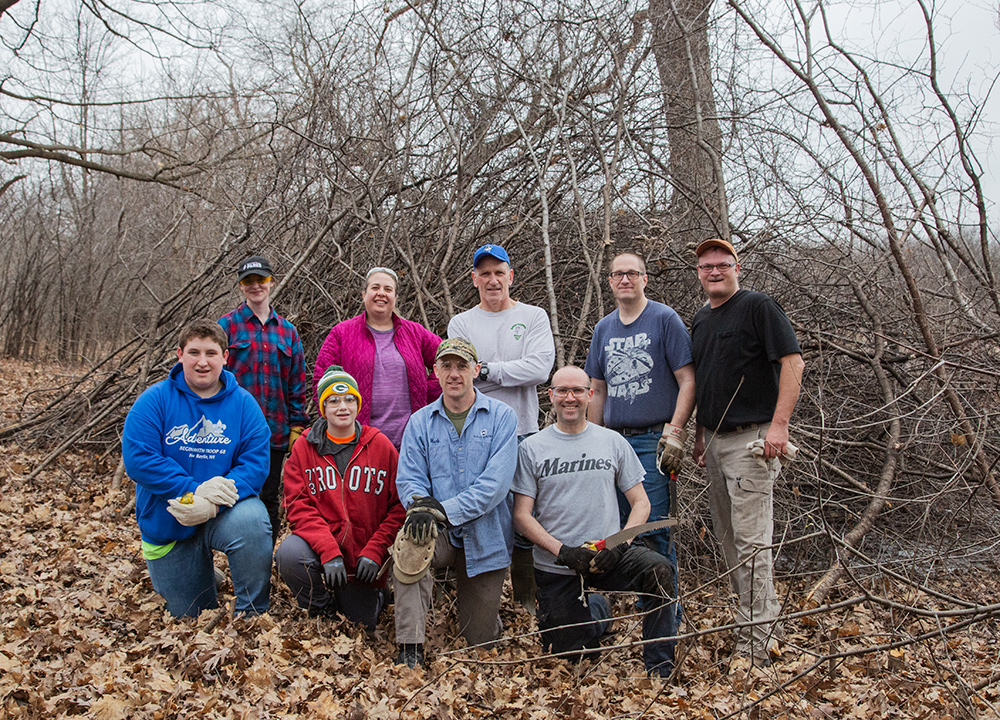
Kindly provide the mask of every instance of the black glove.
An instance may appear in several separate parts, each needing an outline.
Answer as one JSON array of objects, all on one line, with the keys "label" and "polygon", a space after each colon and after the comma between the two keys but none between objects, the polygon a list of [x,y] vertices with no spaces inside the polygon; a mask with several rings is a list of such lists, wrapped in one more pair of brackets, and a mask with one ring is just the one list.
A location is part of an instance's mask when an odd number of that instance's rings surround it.
[{"label": "black glove", "polygon": [[557,557],[557,563],[568,567],[581,574],[589,573],[591,561],[596,557],[597,552],[589,548],[581,546],[569,546],[564,543],[561,547]]},{"label": "black glove", "polygon": [[380,567],[377,563],[366,557],[361,557],[358,561],[355,573],[356,582],[363,584],[371,584],[376,580]]},{"label": "black glove", "polygon": [[436,538],[436,533],[438,524],[448,528],[450,524],[444,509],[440,502],[432,497],[414,496],[413,501],[408,509],[403,529],[417,543],[424,544]]},{"label": "black glove", "polygon": [[448,525],[447,515],[443,506],[436,498],[429,496],[418,496],[414,495],[413,500],[407,512],[413,512],[421,510],[426,511],[435,511],[440,514],[441,518],[439,518],[442,522]]},{"label": "black glove", "polygon": [[621,559],[627,547],[625,543],[613,548],[606,547],[597,553],[590,563],[591,572],[597,574],[602,574],[611,571],[618,563]]},{"label": "black glove", "polygon": [[425,544],[433,538],[436,538],[437,522],[431,513],[422,511],[408,512],[403,525],[403,531],[408,534],[417,544]]},{"label": "black glove", "polygon": [[342,556],[334,559],[323,564],[323,572],[328,588],[332,589],[346,585],[347,581],[347,574],[343,558]]}]

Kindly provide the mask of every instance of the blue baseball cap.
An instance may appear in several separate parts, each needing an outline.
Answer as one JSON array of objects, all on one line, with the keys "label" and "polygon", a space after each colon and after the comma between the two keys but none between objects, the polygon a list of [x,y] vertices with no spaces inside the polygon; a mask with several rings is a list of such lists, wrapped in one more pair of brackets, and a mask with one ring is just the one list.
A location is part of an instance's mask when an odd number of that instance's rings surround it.
[{"label": "blue baseball cap", "polygon": [[477,249],[474,254],[473,265],[475,268],[484,257],[489,256],[506,263],[510,264],[510,259],[505,249],[499,245],[487,244]]}]

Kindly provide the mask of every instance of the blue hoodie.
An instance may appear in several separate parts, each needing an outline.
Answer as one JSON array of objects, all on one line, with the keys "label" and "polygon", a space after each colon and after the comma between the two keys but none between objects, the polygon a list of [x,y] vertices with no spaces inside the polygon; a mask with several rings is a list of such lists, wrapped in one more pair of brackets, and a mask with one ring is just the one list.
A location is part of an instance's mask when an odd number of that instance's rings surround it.
[{"label": "blue hoodie", "polygon": [[[167,510],[169,500],[195,490],[200,483],[214,476],[225,476],[234,481],[241,500],[258,494],[269,472],[270,460],[270,431],[259,405],[227,369],[220,376],[224,388],[211,398],[200,398],[184,381],[182,365],[178,362],[167,379],[145,389],[126,416],[122,442],[123,458],[127,474],[136,482],[136,516],[143,540],[154,545],[163,545],[193,536],[198,528],[180,525]],[[229,508],[220,505],[220,514]]]}]

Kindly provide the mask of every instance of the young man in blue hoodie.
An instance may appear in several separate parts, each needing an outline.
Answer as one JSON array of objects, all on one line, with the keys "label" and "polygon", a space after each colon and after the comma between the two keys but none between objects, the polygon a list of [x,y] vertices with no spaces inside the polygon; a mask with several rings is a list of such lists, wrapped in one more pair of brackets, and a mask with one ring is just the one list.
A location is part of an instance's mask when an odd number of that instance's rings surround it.
[{"label": "young man in blue hoodie", "polygon": [[126,472],[136,483],[136,515],[142,538],[142,550],[155,591],[165,598],[168,611],[175,617],[196,616],[204,609],[217,607],[212,551],[218,549],[227,555],[236,596],[236,614],[257,615],[269,608],[271,553],[271,530],[267,510],[258,496],[268,472],[270,431],[259,405],[226,368],[228,338],[217,322],[207,319],[192,321],[180,332],[177,363],[167,379],[150,387],[138,398],[126,417],[122,445]]}]

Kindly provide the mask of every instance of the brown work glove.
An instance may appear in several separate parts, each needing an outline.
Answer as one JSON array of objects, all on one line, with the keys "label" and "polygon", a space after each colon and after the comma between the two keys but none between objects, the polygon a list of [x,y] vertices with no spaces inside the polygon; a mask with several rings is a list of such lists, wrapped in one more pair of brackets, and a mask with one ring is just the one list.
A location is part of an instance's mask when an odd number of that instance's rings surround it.
[{"label": "brown work glove", "polygon": [[659,472],[664,475],[669,475],[670,472],[677,472],[681,468],[683,452],[683,445],[687,438],[687,432],[682,428],[668,424],[664,427],[664,432],[659,440],[657,446],[656,465]]}]

